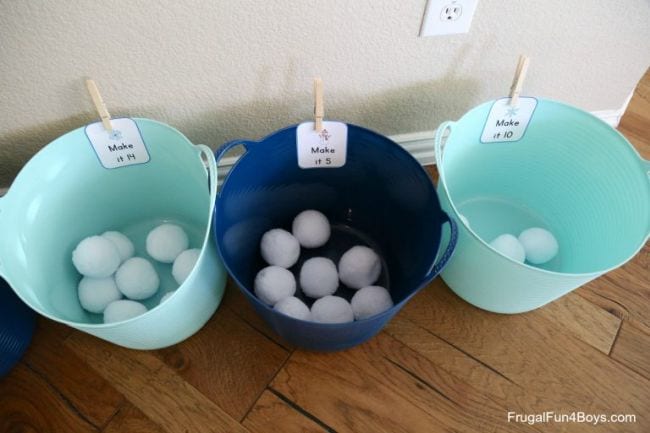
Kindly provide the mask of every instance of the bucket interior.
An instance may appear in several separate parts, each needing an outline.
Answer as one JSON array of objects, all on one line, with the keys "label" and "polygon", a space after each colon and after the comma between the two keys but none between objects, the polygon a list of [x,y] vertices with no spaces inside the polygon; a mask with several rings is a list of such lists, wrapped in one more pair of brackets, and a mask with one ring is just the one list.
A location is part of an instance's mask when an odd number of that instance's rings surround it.
[{"label": "bucket interior", "polygon": [[87,312],[81,308],[77,295],[77,286],[81,277],[72,264],[72,251],[83,238],[110,230],[122,231],[135,245],[135,255],[149,259],[158,271],[161,283],[158,293],[142,303],[150,309],[156,306],[164,293],[177,287],[171,273],[171,265],[158,263],[146,254],[145,241],[148,231],[163,222],[173,222],[183,227],[189,236],[191,248],[201,248],[208,223],[209,197],[206,172],[197,152],[184,136],[169,126],[146,119],[136,119],[150,155],[150,162],[108,170],[101,166],[82,128],[64,135],[47,146],[33,158],[18,176],[5,198],[2,218],[5,241],[0,247],[3,270],[17,294],[40,313],[58,320],[80,323],[102,323],[102,315]]},{"label": "bucket interior", "polygon": [[578,109],[554,101],[540,100],[523,139],[515,142],[481,143],[479,139],[492,103],[484,104],[469,112],[453,126],[443,152],[443,166],[445,182],[450,199],[457,211],[468,219],[472,230],[487,243],[501,234],[510,233],[516,236],[527,227],[542,227],[552,232],[559,242],[559,254],[540,268],[563,273],[589,273],[603,271],[619,265],[636,253],[648,236],[648,216],[650,212],[650,185],[639,156],[622,136],[602,121]]},{"label": "bucket interior", "polygon": [[[332,237],[325,247],[313,250],[302,248],[300,261],[290,269],[297,277],[303,259],[315,256],[327,256],[336,263],[346,249],[356,244],[367,245],[376,250],[384,262],[384,271],[378,283],[388,287],[396,305],[421,286],[436,257],[444,219],[434,188],[428,175],[407,152],[385,137],[353,125],[348,125],[347,163],[342,167],[302,169],[298,166],[296,148],[295,127],[284,129],[258,142],[249,144],[246,152],[232,169],[225,181],[216,204],[215,221],[216,238],[224,263],[239,285],[252,293],[254,277],[266,265],[259,252],[259,243],[264,232],[277,227],[291,231],[292,218],[305,209],[315,209],[324,213],[333,225]],[[340,287],[337,295],[350,299],[352,292]]]}]

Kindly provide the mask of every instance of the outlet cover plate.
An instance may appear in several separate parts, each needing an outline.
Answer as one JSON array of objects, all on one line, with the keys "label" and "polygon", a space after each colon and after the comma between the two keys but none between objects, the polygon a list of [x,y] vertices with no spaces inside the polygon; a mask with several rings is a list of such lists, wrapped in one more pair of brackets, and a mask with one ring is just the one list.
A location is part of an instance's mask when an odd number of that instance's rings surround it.
[{"label": "outlet cover plate", "polygon": [[429,0],[426,7],[420,31],[420,37],[428,36],[458,34],[468,33],[471,26],[474,13],[478,4],[478,0]]}]

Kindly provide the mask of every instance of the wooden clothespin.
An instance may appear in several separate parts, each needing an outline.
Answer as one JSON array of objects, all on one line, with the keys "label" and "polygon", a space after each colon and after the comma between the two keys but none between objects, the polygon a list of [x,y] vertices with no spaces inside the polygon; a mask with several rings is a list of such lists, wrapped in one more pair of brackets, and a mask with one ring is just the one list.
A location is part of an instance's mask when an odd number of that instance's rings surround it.
[{"label": "wooden clothespin", "polygon": [[107,132],[111,133],[113,130],[111,123],[111,118],[109,113],[105,105],[97,87],[93,79],[86,79],[86,85],[87,89],[91,97],[97,111],[101,119],[103,125]]},{"label": "wooden clothespin", "polygon": [[526,75],[530,60],[528,56],[520,55],[517,67],[515,73],[510,91],[510,106],[516,106],[522,89],[524,80]]},{"label": "wooden clothespin", "polygon": [[323,100],[323,84],[321,78],[314,78],[314,127],[315,131],[320,133],[323,128],[324,109]]}]

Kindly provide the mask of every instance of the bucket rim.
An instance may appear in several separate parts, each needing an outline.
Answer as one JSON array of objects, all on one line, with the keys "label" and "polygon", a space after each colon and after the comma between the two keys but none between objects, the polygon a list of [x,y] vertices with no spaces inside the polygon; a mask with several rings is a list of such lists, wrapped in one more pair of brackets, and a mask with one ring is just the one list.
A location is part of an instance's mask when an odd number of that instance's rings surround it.
[{"label": "bucket rim", "polygon": [[[181,136],[189,147],[196,152],[199,161],[205,166],[206,176],[210,182],[209,212],[206,224],[205,232],[201,246],[201,252],[197,261],[197,265],[204,260],[212,236],[213,216],[217,186],[217,168],[214,154],[210,148],[201,144],[195,144],[185,135],[174,127],[166,123],[148,118],[128,117],[123,117],[118,118],[129,118],[137,122],[140,121],[159,125]],[[0,276],[7,284],[18,298],[35,312],[53,321],[81,330],[93,330],[112,329],[138,321],[147,319],[153,311],[168,304],[168,302],[158,304],[149,309],[144,313],[126,320],[110,323],[91,323],[66,319],[45,311],[37,300],[33,301],[20,290],[16,289],[19,285],[14,284],[13,278],[7,270],[0,266]],[[11,185],[0,198],[3,206],[8,205],[16,183],[22,176],[26,176],[25,170],[35,158],[41,157],[47,147],[69,135],[85,131],[86,124],[63,134],[51,141],[34,154],[21,169]],[[196,273],[196,265],[185,281],[174,290],[168,301],[177,295],[178,291],[189,285],[189,277]],[[202,154],[209,154],[207,165],[202,162]],[[0,236],[3,229],[0,225]]]},{"label": "bucket rim", "polygon": [[[35,161],[40,159],[48,151],[51,145],[72,135],[82,133],[84,138],[88,140],[87,136],[84,131],[87,126],[95,122],[90,122],[74,129],[68,131],[60,135],[47,143],[31,156],[18,172],[15,177],[4,192],[4,195],[0,195],[5,200],[4,205],[6,206],[12,199],[15,194],[13,191],[23,183],[22,179]],[[191,146],[196,146],[188,137],[176,128],[166,123],[149,118],[121,116],[112,119],[131,119],[137,122],[141,122],[155,124],[163,127],[177,134],[184,139],[187,144]]]},{"label": "bucket rim", "polygon": [[[452,209],[454,218],[465,228],[472,237],[479,242],[481,246],[509,261],[519,267],[555,277],[586,278],[593,278],[615,270],[629,261],[639,253],[650,238],[650,231],[642,238],[629,256],[619,262],[604,269],[588,272],[561,272],[548,270],[516,261],[493,248],[460,219],[460,213],[450,195],[446,183],[442,153],[442,140],[445,133],[449,128],[449,136],[454,125],[462,121],[468,114],[482,109],[487,106],[491,106],[497,99],[485,102],[474,107],[465,113],[456,121],[446,121],[440,124],[436,131],[435,138],[435,155],[436,165],[439,175],[439,183]],[[597,122],[608,127],[620,141],[625,144],[624,149],[637,159],[639,163],[639,169],[643,176],[650,180],[643,165],[648,164],[639,152],[621,132],[593,114],[564,102],[548,98],[536,97],[539,102],[547,102],[556,104],[572,110]],[[650,181],[646,187],[650,193]]]},{"label": "bucket rim", "polygon": [[[228,274],[233,280],[237,287],[241,291],[251,304],[258,305],[271,315],[278,316],[298,323],[321,327],[328,330],[343,329],[352,326],[360,326],[389,319],[402,309],[405,304],[432,281],[426,279],[422,281],[403,299],[387,310],[367,318],[343,323],[323,323],[306,320],[298,319],[279,312],[257,298],[252,290],[248,288],[232,270],[230,264],[223,256],[221,244],[218,240],[217,232],[219,209],[218,203],[213,214],[214,221],[213,228],[214,239],[220,259],[226,269]],[[370,133],[382,140],[392,144],[415,164],[422,169],[429,178],[428,184],[435,195],[438,209],[443,213],[435,186],[431,180],[430,176],[416,158],[402,146],[387,136],[372,129],[341,120],[329,119],[327,120],[344,123],[350,128]],[[279,135],[296,129],[302,122],[279,128],[257,140],[238,139],[227,142],[215,149],[217,163],[230,148],[240,144],[256,146]],[[240,155],[226,175],[221,184],[219,194],[229,185],[230,176],[235,170],[238,163],[247,156],[248,148],[245,152]],[[441,237],[437,247],[436,259],[439,256],[443,247]]]},{"label": "bucket rim", "polygon": [[[263,143],[280,134],[289,132],[296,129],[303,122],[281,127],[271,132],[256,140],[246,139],[245,138],[232,140],[219,145],[214,152],[218,165],[220,161],[230,149],[238,145],[244,145],[246,151],[237,156],[237,158],[232,165],[221,182],[219,190],[219,195],[228,183],[231,174],[235,169],[237,165],[248,153],[248,146],[255,146]],[[346,127],[373,134],[380,139],[395,145],[398,151],[410,158],[412,162],[422,167],[419,161],[409,152],[402,146],[387,136],[375,130],[341,120],[333,119],[329,119],[328,121],[344,123],[348,126]],[[435,187],[431,181],[431,187],[435,192]]]}]

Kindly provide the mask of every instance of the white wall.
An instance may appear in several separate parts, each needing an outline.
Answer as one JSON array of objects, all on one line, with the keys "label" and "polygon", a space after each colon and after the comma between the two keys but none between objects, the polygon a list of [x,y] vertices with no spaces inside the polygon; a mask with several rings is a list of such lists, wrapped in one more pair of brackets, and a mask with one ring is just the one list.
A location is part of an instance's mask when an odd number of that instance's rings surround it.
[{"label": "white wall", "polygon": [[646,0],[536,0],[524,1],[480,0],[470,34],[427,38],[417,36],[426,1],[372,0],[252,0],[134,1],[0,0],[0,186],[9,184],[19,169],[37,150],[61,134],[97,119],[82,82],[87,75],[95,78],[112,114],[148,117],[166,122],[182,130],[192,141],[216,146],[235,137],[258,138],[282,126],[310,118],[312,76],[322,76],[326,88],[326,116],[370,127],[386,134],[434,129],[443,120],[454,119],[478,103],[506,94],[519,52],[531,56],[531,66],[523,93],[560,99],[588,110],[619,109],[650,62],[650,3]]}]

